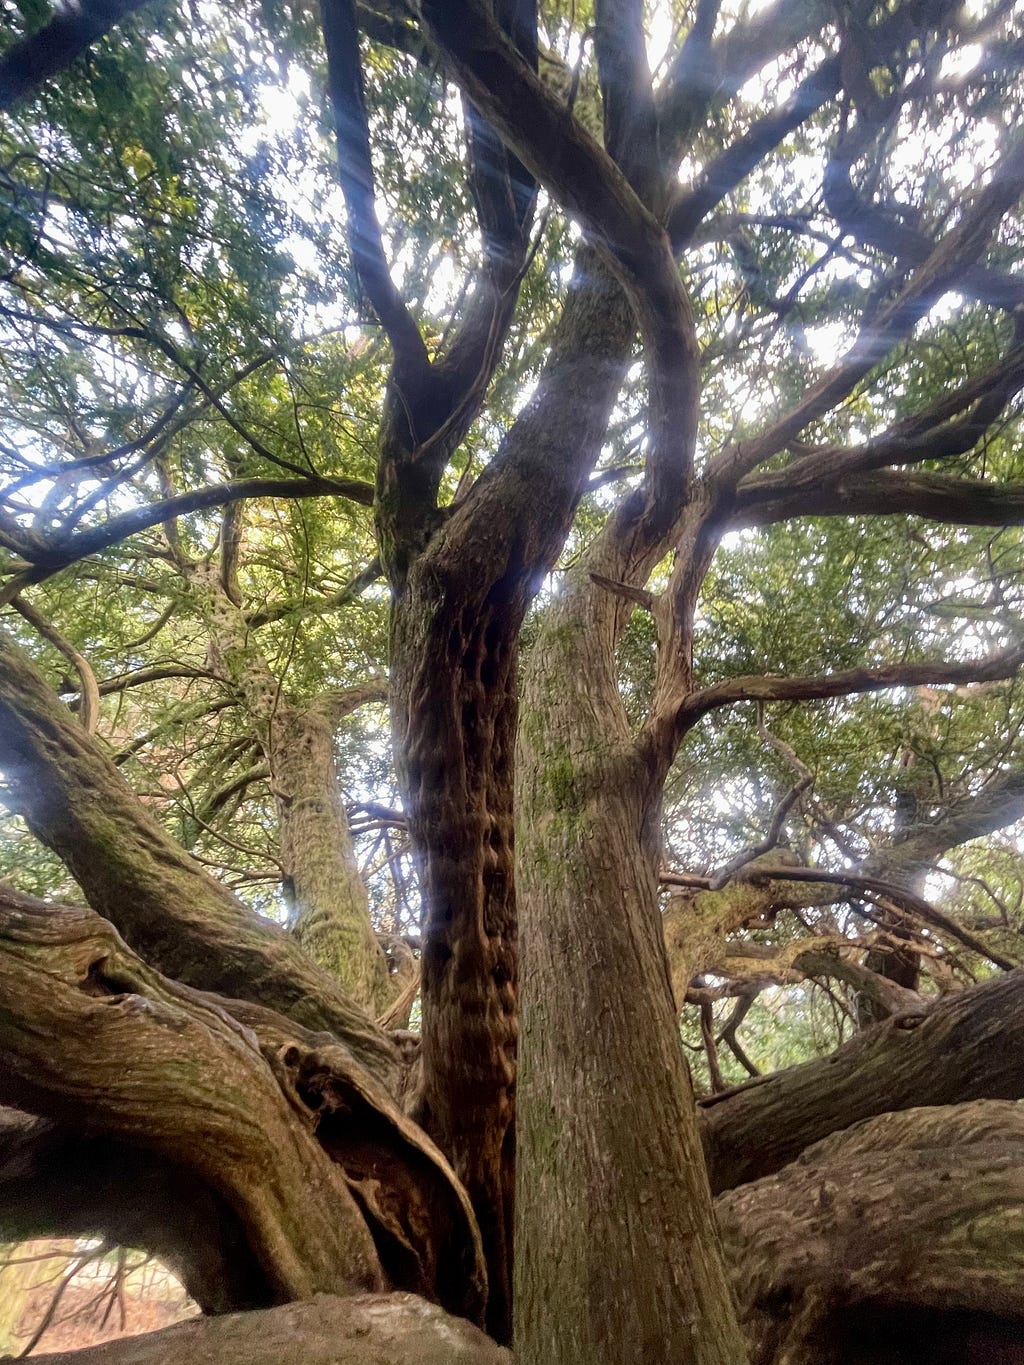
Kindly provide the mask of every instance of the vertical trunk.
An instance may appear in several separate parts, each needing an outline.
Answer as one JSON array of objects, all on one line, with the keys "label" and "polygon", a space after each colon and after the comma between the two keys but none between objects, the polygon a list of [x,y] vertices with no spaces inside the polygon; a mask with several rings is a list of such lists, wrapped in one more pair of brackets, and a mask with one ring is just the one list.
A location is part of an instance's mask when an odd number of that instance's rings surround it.
[{"label": "vertical trunk", "polygon": [[286,700],[241,611],[224,588],[214,565],[198,564],[187,570],[210,633],[210,650],[216,669],[237,694],[250,718],[270,770],[271,784],[278,810],[280,854],[294,908],[296,937],[316,963],[332,974],[358,1002],[379,1016],[392,998],[386,960],[371,925],[367,892],[359,874],[339,789],[333,750],[332,705],[327,697],[300,706]]},{"label": "vertical trunk", "polygon": [[421,1121],[452,1161],[473,1200],[484,1243],[490,1282],[487,1328],[501,1342],[510,1338],[515,1053],[517,1024],[516,929],[512,844],[512,770],[517,703],[516,642],[528,604],[561,548],[590,467],[600,449],[635,329],[624,295],[589,248],[584,250],[535,395],[467,496],[440,514],[422,453],[412,458],[385,423],[376,510],[378,538],[392,590],[391,714],[398,773],[423,889],[424,917],[422,976],[423,1026]]},{"label": "vertical trunk", "polygon": [[465,611],[439,642],[435,631],[424,648],[422,624],[425,614],[438,611],[430,575],[413,575],[395,606],[393,668],[395,749],[427,908],[422,950],[422,1086],[417,1117],[452,1161],[474,1204],[487,1256],[489,1281],[488,1328],[499,1340],[508,1340],[510,1321],[512,1163],[516,1030],[516,930],[512,852],[512,763],[516,717],[514,634],[497,618],[498,608]]},{"label": "vertical trunk", "polygon": [[584,623],[560,605],[533,650],[524,696],[517,769],[517,839],[523,972],[517,1136],[515,1334],[520,1365],[618,1365],[629,1359],[649,1365],[737,1365],[747,1357],[726,1278],[701,1152],[691,1082],[679,1039],[657,905],[657,834],[648,773],[628,732],[606,652],[586,645]]},{"label": "vertical trunk", "polygon": [[269,752],[272,782],[278,808],[281,861],[289,880],[295,915],[294,930],[300,943],[317,964],[335,976],[355,999],[379,1017],[392,999],[386,959],[371,925],[366,888],[359,874],[337,778],[331,722],[315,709],[281,706],[273,719]]}]

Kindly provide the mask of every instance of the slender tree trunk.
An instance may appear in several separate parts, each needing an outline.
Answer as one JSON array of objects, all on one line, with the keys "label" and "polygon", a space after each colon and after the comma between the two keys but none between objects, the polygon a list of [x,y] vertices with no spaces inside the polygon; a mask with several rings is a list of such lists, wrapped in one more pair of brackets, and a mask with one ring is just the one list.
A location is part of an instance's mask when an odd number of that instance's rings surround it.
[{"label": "slender tree trunk", "polygon": [[657,900],[658,846],[647,775],[626,727],[607,660],[581,645],[580,621],[557,605],[530,657],[517,759],[517,854],[521,904],[523,983],[517,1150],[516,1348],[520,1365],[737,1365],[747,1357],[725,1274],[700,1147],[691,1082],[679,1039]]},{"label": "slender tree trunk", "polygon": [[227,593],[215,568],[207,563],[188,566],[186,570],[208,624],[213,662],[247,711],[266,760],[278,811],[280,856],[292,902],[296,937],[316,963],[334,976],[357,1001],[379,1016],[390,1002],[392,994],[386,959],[373,930],[366,889],[359,874],[339,787],[333,748],[337,719],[363,701],[381,697],[384,681],[348,692],[349,705],[331,693],[301,705],[288,700],[255,641],[242,611]]}]

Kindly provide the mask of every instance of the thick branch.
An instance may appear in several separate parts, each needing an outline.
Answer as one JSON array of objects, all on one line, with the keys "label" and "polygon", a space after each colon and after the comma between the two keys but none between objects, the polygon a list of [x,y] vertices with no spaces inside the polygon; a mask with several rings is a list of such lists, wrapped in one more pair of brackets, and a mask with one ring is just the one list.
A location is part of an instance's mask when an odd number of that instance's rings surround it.
[{"label": "thick branch", "polygon": [[411,1294],[336,1296],[319,1295],[308,1301],[263,1311],[187,1322],[158,1332],[127,1338],[96,1347],[33,1357],[43,1365],[196,1365],[197,1360],[206,1365],[283,1365],[379,1365],[383,1360],[389,1365],[512,1365],[512,1355],[470,1324]]},{"label": "thick branch", "polygon": [[[818,1143],[782,1171],[716,1200],[716,1211],[743,1320],[760,1362],[826,1365],[867,1357],[850,1349],[871,1341],[873,1360],[1010,1360],[997,1346],[1018,1343],[1024,1300],[1018,1265],[1024,1225],[1024,1107],[985,1099],[955,1107],[916,1108],[871,1119]],[[901,1327],[906,1335],[891,1342],[892,1354],[884,1353],[888,1333]]]},{"label": "thick branch", "polygon": [[18,580],[23,583],[37,583],[87,556],[98,553],[142,531],[184,515],[211,508],[232,505],[244,499],[269,498],[344,497],[366,506],[373,506],[373,486],[356,480],[326,478],[292,479],[270,479],[254,478],[196,490],[111,517],[100,525],[79,532],[71,537],[46,544],[31,553],[31,566]]},{"label": "thick branch", "polygon": [[835,483],[825,478],[816,486],[792,490],[780,485],[778,479],[742,481],[739,489],[736,508],[730,519],[730,528],[767,525],[799,516],[911,515],[951,524],[1001,527],[1024,524],[1024,483],[1005,484],[947,476],[931,472],[879,470],[871,474],[847,476]]},{"label": "thick branch", "polygon": [[7,803],[24,815],[31,830],[65,861],[94,908],[112,920],[136,950],[165,974],[191,985],[272,1006],[301,1024],[334,1032],[362,1062],[388,1078],[397,1075],[398,1057],[393,1044],[327,974],[317,969],[283,930],[244,907],[226,888],[207,875],[165,832],[133,794],[98,742],[83,732],[24,655],[8,642],[0,639],[0,760],[8,780]]},{"label": "thick branch", "polygon": [[62,1125],[13,1110],[1,1110],[0,1115],[0,1237],[9,1242],[56,1237],[102,1236],[111,1243],[154,1251],[181,1279],[187,1290],[205,1312],[218,1313],[258,1306],[270,1300],[265,1273],[252,1253],[239,1218],[219,1193],[196,1182],[195,1175],[178,1163],[122,1141],[80,1134]]},{"label": "thick branch", "polygon": [[1024,971],[1018,969],[971,989],[944,996],[927,1013],[898,1016],[863,1031],[829,1057],[795,1067],[702,1102],[702,1135],[713,1189],[721,1192],[778,1170],[814,1142],[863,1118],[915,1106],[960,1103],[981,1098],[1024,1099]]},{"label": "thick branch", "polygon": [[78,4],[57,10],[46,24],[10,47],[0,58],[0,111],[8,110],[20,101],[32,95],[46,82],[67,68],[91,45],[129,15],[141,8],[148,0],[81,0]]},{"label": "thick branch", "polygon": [[0,1101],[78,1124],[91,1133],[126,1142],[176,1164],[222,1196],[239,1221],[247,1243],[265,1275],[267,1302],[283,1302],[318,1292],[381,1287],[383,1277],[370,1233],[343,1178],[292,1108],[251,1035],[217,1006],[200,1004],[193,995],[149,969],[122,943],[111,925],[92,912],[44,903],[6,891],[0,914],[0,997],[5,1002],[0,1027]]}]

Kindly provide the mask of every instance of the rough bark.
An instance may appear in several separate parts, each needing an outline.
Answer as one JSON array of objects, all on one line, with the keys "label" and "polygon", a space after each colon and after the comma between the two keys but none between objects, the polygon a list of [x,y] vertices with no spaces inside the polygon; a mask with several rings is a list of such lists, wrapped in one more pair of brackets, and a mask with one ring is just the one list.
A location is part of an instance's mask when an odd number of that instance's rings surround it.
[{"label": "rough bark", "polygon": [[0,760],[10,783],[4,800],[23,815],[33,833],[63,859],[93,908],[113,922],[135,950],[162,973],[195,987],[268,1005],[305,1027],[330,1030],[365,1065],[392,1084],[401,1065],[393,1042],[332,978],[318,968],[283,930],[248,909],[182,851],[138,801],[97,740],[85,734],[28,659],[6,638],[0,640]]},{"label": "rough bark", "polygon": [[521,1365],[614,1365],[633,1358],[655,1365],[738,1365],[746,1350],[733,1312],[699,1148],[691,1084],[678,1035],[657,904],[657,833],[648,805],[649,788],[618,702],[608,658],[599,674],[600,650],[568,609],[549,620],[532,652],[524,696],[518,763],[517,849],[521,894],[523,986],[518,1128],[516,1342]]},{"label": "rough bark", "polygon": [[[1024,1107],[997,1101],[982,1101],[952,1107],[916,1108],[859,1123],[815,1145],[779,1173],[717,1199],[716,1208],[744,1324],[752,1341],[754,1365],[851,1365],[855,1362],[902,1363],[1020,1360],[1024,1354],[1024,1290],[1020,1273],[1024,1249]],[[1017,1355],[1003,1355],[999,1344],[1017,1344]]]},{"label": "rough bark", "polygon": [[[266,1008],[206,995],[160,977],[133,955],[108,923],[89,910],[46,904],[4,889],[0,909],[0,992],[5,1002],[0,1098],[60,1121],[60,1130],[10,1130],[0,1172],[17,1219],[65,1233],[113,1225],[128,1243],[170,1254],[198,1301],[218,1311],[303,1297],[325,1286],[388,1284],[435,1298],[452,1311],[479,1319],[487,1295],[482,1251],[469,1200],[440,1153],[330,1034],[311,1034]],[[130,1214],[102,1210],[120,1157],[125,1180],[137,1175],[142,1187]],[[50,1058],[47,1039],[70,1032],[76,1044]],[[52,986],[45,1001],[37,1001],[29,987],[45,971]],[[186,1210],[174,1206],[182,1191],[195,1187]],[[82,1204],[75,1203],[75,1188],[94,1180]]]},{"label": "rough bark", "polygon": [[467,498],[455,506],[441,527],[425,501],[415,510],[407,486],[411,475],[385,456],[380,480],[378,525],[393,590],[391,709],[396,758],[424,899],[422,974],[423,1042],[419,1119],[450,1158],[473,1200],[487,1251],[490,1288],[489,1329],[501,1340],[509,1338],[512,1240],[512,1133],[517,1025],[516,919],[512,845],[512,769],[516,717],[516,643],[525,610],[562,543],[604,433],[634,327],[622,294],[588,251],[584,253],[537,394]]},{"label": "rough bark", "polygon": [[346,991],[377,1018],[393,998],[386,959],[371,925],[367,892],[359,874],[339,786],[334,755],[334,735],[339,719],[365,702],[386,697],[386,680],[300,703],[287,699],[251,632],[244,615],[209,564],[189,565],[187,573],[210,630],[210,651],[214,667],[239,698],[250,719],[267,763],[278,814],[280,856],[293,906],[295,936],[315,962],[341,982]]},{"label": "rough bark", "polygon": [[113,1244],[147,1248],[162,1258],[204,1311],[217,1314],[266,1302],[266,1279],[258,1262],[250,1251],[241,1221],[222,1196],[196,1181],[195,1175],[180,1164],[116,1139],[82,1135],[66,1126],[16,1111],[0,1111],[0,1236],[19,1242],[40,1237],[103,1236]]},{"label": "rough bark", "polygon": [[961,1103],[976,1099],[1024,1099],[1024,970],[1017,969],[973,988],[942,997],[928,1010],[896,1016],[862,1032],[830,1056],[759,1079],[701,1102],[701,1131],[712,1189],[717,1193],[778,1171],[813,1143],[865,1118],[917,1106]]},{"label": "rough bark", "polygon": [[492,1365],[512,1365],[511,1354],[487,1338],[480,1330],[411,1294],[336,1296],[319,1295],[307,1301],[261,1311],[185,1322],[159,1332],[126,1338],[83,1350],[35,1356],[42,1365],[197,1365],[236,1365],[243,1360],[249,1365],[358,1365]]},{"label": "rough bark", "polygon": [[180,987],[151,971],[127,949],[111,926],[91,911],[52,906],[8,893],[0,920],[0,997],[5,1002],[0,1027],[0,1100],[50,1117],[78,1123],[91,1132],[134,1143],[189,1170],[197,1181],[219,1193],[237,1216],[265,1279],[265,1302],[283,1302],[318,1292],[381,1287],[383,1277],[371,1235],[341,1174],[294,1111],[252,1036],[217,1006],[200,1004]]}]

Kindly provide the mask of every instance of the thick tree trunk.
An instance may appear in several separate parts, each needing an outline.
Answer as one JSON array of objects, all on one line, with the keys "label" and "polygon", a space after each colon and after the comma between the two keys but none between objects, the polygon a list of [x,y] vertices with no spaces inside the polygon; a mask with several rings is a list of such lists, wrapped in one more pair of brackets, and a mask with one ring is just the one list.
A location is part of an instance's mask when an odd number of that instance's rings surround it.
[{"label": "thick tree trunk", "polygon": [[236,694],[247,712],[267,763],[278,813],[280,856],[293,906],[295,935],[313,960],[340,981],[349,995],[377,1017],[393,999],[386,960],[372,927],[367,892],[359,873],[339,787],[334,755],[334,735],[339,719],[366,701],[385,698],[384,679],[301,704],[288,701],[254,638],[242,611],[229,596],[212,564],[190,565],[186,571],[209,628],[211,656],[217,671]]},{"label": "thick tree trunk", "polygon": [[[0,1156],[5,1205],[0,1227],[50,1226],[56,1233],[110,1226],[133,1244],[169,1253],[203,1306],[220,1310],[386,1283],[436,1298],[450,1310],[481,1318],[487,1291],[479,1235],[467,1198],[441,1154],[330,1035],[309,1033],[263,1007],[201,994],[161,977],[132,954],[109,924],[89,910],[46,904],[4,889],[0,912],[0,1049],[0,1099],[59,1121],[64,1131],[8,1128]],[[119,1153],[126,1155],[122,1177],[142,1182],[130,1212],[102,1211]],[[92,1180],[82,1208],[75,1204],[75,1185]],[[49,1043],[55,1036],[67,1041],[57,1054]],[[190,1186],[185,1209],[172,1206]]]},{"label": "thick tree trunk", "polygon": [[[716,1207],[744,1324],[752,1341],[754,1365],[913,1365],[1024,1360],[1024,1286],[1019,1275],[1024,1248],[1024,1108],[995,1100],[950,1107],[918,1108],[874,1118],[816,1144],[779,1173],[717,1199]],[[1015,1355],[1003,1355],[999,1344],[1019,1347]]]},{"label": "thick tree trunk", "polygon": [[270,1006],[305,1027],[330,1030],[362,1063],[393,1085],[402,1065],[393,1042],[332,978],[318,968],[284,930],[247,909],[182,850],[138,801],[96,739],[85,734],[30,662],[8,639],[0,639],[0,761],[10,782],[5,800],[23,815],[33,833],[64,860],[92,907],[112,921],[139,955],[164,974],[192,986]]},{"label": "thick tree trunk", "polygon": [[158,1332],[123,1339],[87,1349],[33,1357],[43,1365],[197,1365],[286,1365],[423,1365],[512,1365],[511,1354],[488,1339],[479,1329],[408,1293],[339,1298],[321,1295],[306,1301],[268,1310],[186,1322]]},{"label": "thick tree trunk", "polygon": [[396,760],[424,895],[422,977],[423,1041],[419,1118],[453,1163],[473,1199],[486,1249],[490,1287],[488,1329],[500,1340],[508,1340],[511,1320],[513,1137],[517,997],[516,926],[512,844],[512,770],[516,717],[516,641],[527,607],[564,541],[589,468],[600,448],[635,326],[621,292],[590,252],[584,252],[537,394],[469,495],[442,519],[421,487],[421,471],[385,454],[379,484],[378,531],[393,590],[391,708]]},{"label": "thick tree trunk", "polygon": [[793,1160],[811,1144],[862,1119],[915,1106],[955,1104],[982,1098],[1024,1099],[1024,971],[1011,971],[973,988],[944,996],[928,1009],[894,1017],[864,1031],[828,1057],[788,1069],[701,1102],[701,1131],[712,1189],[719,1192],[771,1174]]},{"label": "thick tree trunk", "polygon": [[265,1279],[265,1302],[281,1302],[318,1292],[381,1287],[383,1278],[373,1240],[342,1175],[296,1115],[251,1035],[215,1005],[199,1005],[175,984],[159,977],[125,948],[110,925],[90,911],[61,908],[10,896],[0,919],[0,1050],[0,1100],[55,1118],[71,1118],[96,1134],[129,1141],[192,1172],[197,1182],[220,1193],[239,1220]]},{"label": "thick tree trunk", "polygon": [[657,1365],[739,1365],[746,1353],[729,1292],[700,1150],[691,1083],[678,1034],[657,900],[658,833],[649,808],[649,780],[626,727],[607,658],[601,668],[600,645],[586,649],[575,614],[556,605],[531,655],[524,697],[517,774],[517,851],[521,903],[523,979],[517,1154],[516,1348],[520,1365],[618,1365],[629,1359]]}]

